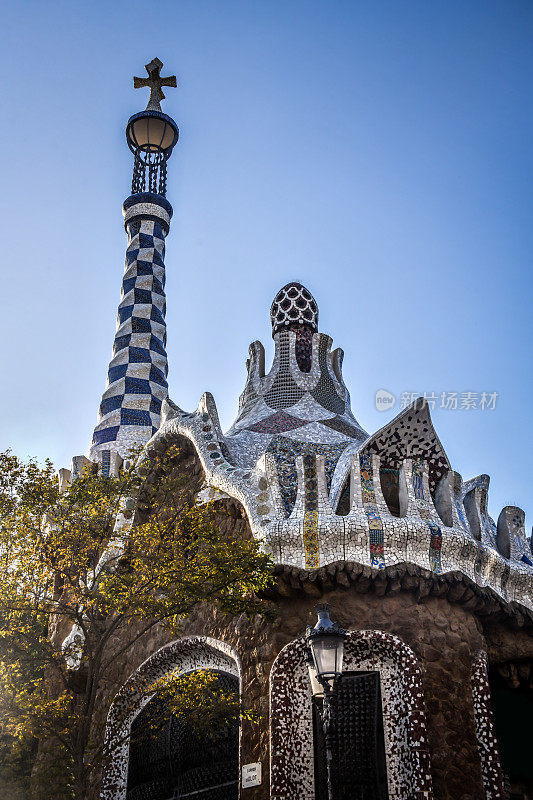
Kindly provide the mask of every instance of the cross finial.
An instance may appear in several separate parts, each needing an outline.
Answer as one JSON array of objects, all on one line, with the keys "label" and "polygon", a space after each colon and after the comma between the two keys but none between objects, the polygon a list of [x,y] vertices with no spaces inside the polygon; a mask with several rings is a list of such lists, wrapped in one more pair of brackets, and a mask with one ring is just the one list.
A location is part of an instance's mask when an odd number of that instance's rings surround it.
[{"label": "cross finial", "polygon": [[173,87],[177,87],[176,75],[162,78],[160,74],[163,63],[157,58],[155,58],[148,64],[144,66],[148,73],[148,78],[144,78],[134,77],[134,88],[150,87],[150,97],[146,109],[147,110],[161,111],[160,101],[165,98],[162,88],[164,86]]}]

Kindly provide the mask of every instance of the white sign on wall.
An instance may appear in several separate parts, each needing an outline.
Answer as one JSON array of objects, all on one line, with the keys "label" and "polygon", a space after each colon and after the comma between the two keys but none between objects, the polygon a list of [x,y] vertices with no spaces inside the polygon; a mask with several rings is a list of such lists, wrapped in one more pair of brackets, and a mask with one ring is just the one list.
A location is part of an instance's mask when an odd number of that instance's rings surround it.
[{"label": "white sign on wall", "polygon": [[261,785],[261,762],[247,764],[242,766],[242,787],[245,788]]}]

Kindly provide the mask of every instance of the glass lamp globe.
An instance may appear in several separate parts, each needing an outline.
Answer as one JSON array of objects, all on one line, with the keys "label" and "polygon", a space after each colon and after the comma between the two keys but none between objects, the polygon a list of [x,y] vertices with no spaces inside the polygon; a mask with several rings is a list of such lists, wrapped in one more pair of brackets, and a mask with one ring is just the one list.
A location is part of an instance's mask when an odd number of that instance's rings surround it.
[{"label": "glass lamp globe", "polygon": [[[317,681],[325,687],[332,688],[336,678],[341,677],[343,665],[344,645],[347,633],[331,620],[329,614],[329,604],[318,604],[316,608],[318,615],[318,621],[314,628],[309,631],[307,639]],[[310,676],[313,684],[310,668]]]},{"label": "glass lamp globe", "polygon": [[162,153],[168,158],[179,137],[179,130],[173,119],[162,112],[147,110],[134,115],[129,119],[126,130],[126,136],[130,150],[134,153]]}]

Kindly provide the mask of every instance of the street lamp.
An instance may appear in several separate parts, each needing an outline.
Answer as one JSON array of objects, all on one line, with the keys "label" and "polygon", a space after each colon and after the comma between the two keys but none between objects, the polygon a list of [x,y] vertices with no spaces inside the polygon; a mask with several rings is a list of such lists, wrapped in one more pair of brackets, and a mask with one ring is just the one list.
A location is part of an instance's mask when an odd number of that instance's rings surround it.
[{"label": "street lamp", "polygon": [[342,673],[344,649],[344,644],[347,634],[338,624],[330,619],[329,612],[329,604],[318,604],[315,608],[318,614],[318,621],[313,629],[308,628],[307,641],[311,658],[308,663],[311,684],[314,695],[320,694],[317,685],[323,688],[323,712],[322,716],[326,753],[328,800],[334,800],[332,763],[333,757],[332,751],[334,732],[334,705],[337,683]]}]

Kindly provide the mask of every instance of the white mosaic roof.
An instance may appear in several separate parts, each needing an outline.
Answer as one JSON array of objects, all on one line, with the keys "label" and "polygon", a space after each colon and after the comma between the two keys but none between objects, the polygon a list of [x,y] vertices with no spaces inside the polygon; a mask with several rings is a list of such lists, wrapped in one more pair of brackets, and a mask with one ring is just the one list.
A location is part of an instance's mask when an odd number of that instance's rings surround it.
[{"label": "white mosaic roof", "polygon": [[[256,341],[250,346],[246,381],[235,422],[224,435],[221,429],[213,397],[206,392],[195,413],[185,413],[170,401],[163,402],[161,427],[151,441],[157,446],[181,434],[193,441],[206,473],[205,499],[225,494],[238,500],[245,509],[253,532],[276,562],[311,570],[336,561],[353,561],[380,569],[393,564],[408,562],[437,573],[459,571],[481,586],[489,586],[502,597],[533,608],[533,556],[525,534],[524,513],[515,507],[505,507],[496,524],[487,512],[488,475],[463,483],[460,475],[452,470],[432,423],[427,403],[421,397],[371,437],[363,430],[352,413],[349,394],[342,377],[343,351],[332,349],[332,338],[317,331],[318,306],[302,284],[290,283],[277,294],[271,312],[275,353],[271,369],[266,374],[264,346]],[[311,311],[307,316],[282,316],[293,308],[286,300],[301,300],[299,311]],[[287,296],[294,286],[293,299]]]}]

